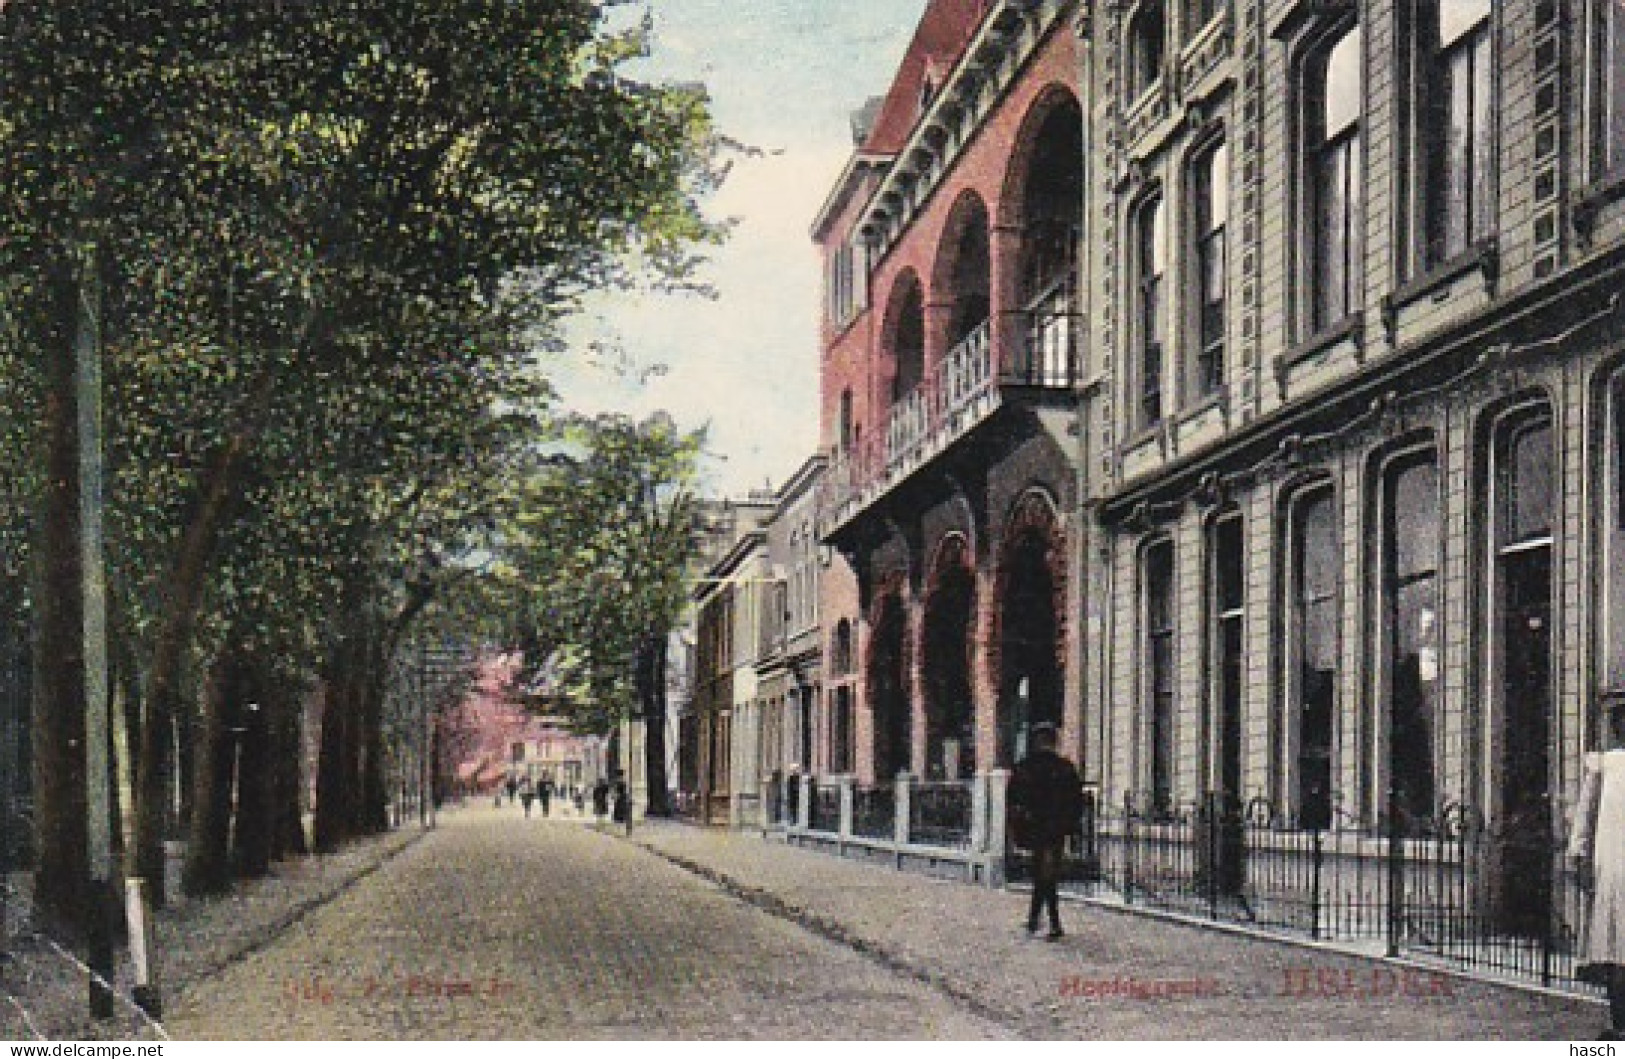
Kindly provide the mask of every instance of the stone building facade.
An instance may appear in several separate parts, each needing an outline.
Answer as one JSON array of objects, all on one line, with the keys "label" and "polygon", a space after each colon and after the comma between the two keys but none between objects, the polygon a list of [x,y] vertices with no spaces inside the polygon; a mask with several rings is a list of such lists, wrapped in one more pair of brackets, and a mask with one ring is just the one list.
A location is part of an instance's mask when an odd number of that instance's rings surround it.
[{"label": "stone building facade", "polygon": [[1551,897],[1550,845],[1565,825],[1581,752],[1595,746],[1601,711],[1625,699],[1625,21],[1618,0],[1119,0],[930,3],[915,42],[813,231],[830,267],[823,378],[824,442],[833,459],[825,535],[852,565],[851,585],[828,579],[826,628],[853,630],[856,770],[862,780],[1001,768],[1019,753],[1026,723],[1060,719],[1064,744],[1106,805],[1173,820],[1192,804],[1290,829],[1438,832],[1453,813],[1508,838],[1490,852],[1500,908],[1539,911]]}]

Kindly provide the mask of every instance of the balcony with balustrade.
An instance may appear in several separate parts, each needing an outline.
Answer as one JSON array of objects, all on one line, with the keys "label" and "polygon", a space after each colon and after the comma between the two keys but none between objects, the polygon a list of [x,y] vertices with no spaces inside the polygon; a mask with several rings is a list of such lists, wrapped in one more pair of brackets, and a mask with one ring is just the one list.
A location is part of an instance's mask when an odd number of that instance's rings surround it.
[{"label": "balcony with balustrade", "polygon": [[993,324],[986,320],[959,341],[920,381],[892,404],[881,435],[834,458],[829,475],[831,528],[837,531],[944,456],[975,445],[1002,426],[1006,438],[1013,420],[1045,418],[1065,437],[1083,381],[1079,352],[1082,328],[1068,292],[1059,291],[1036,303],[1024,313],[1010,356],[997,356]]}]

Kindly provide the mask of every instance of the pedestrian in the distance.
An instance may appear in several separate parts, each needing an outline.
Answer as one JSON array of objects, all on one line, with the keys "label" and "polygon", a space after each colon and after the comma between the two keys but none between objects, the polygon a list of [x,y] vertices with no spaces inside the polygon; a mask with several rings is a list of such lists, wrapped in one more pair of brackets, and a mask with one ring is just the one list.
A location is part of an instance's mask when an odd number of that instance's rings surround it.
[{"label": "pedestrian in the distance", "polygon": [[1053,724],[1043,723],[1033,725],[1029,734],[1031,750],[1012,772],[1008,790],[1008,826],[1015,845],[1032,852],[1033,890],[1025,928],[1030,935],[1038,931],[1041,910],[1047,910],[1049,926],[1048,939],[1054,941],[1064,936],[1058,909],[1058,885],[1065,840],[1080,828],[1083,804],[1081,783],[1074,765],[1056,752],[1057,733]]},{"label": "pedestrian in the distance", "polygon": [[612,819],[614,823],[625,826],[630,831],[631,813],[630,794],[624,778],[617,777],[613,786],[612,795]]},{"label": "pedestrian in the distance", "polygon": [[530,784],[526,783],[521,787],[520,798],[523,808],[525,817],[529,818],[531,814],[531,810],[534,799],[534,791]]},{"label": "pedestrian in the distance", "polygon": [[1587,914],[1582,925],[1579,953],[1581,978],[1606,986],[1612,1023],[1603,1038],[1608,1040],[1625,1039],[1625,706],[1617,705],[1608,710],[1604,724],[1604,750],[1587,755],[1568,846],[1570,866],[1586,899]]},{"label": "pedestrian in the distance", "polygon": [[518,785],[516,778],[510,777],[506,783],[506,788],[510,805],[517,799]]},{"label": "pedestrian in the distance", "polygon": [[544,776],[539,785],[537,791],[540,804],[541,813],[544,818],[550,816],[550,807],[554,791],[554,785],[552,779]]},{"label": "pedestrian in the distance", "polygon": [[592,791],[592,798],[593,812],[597,822],[601,823],[608,812],[608,802],[610,790],[607,780],[600,777],[595,784]]}]

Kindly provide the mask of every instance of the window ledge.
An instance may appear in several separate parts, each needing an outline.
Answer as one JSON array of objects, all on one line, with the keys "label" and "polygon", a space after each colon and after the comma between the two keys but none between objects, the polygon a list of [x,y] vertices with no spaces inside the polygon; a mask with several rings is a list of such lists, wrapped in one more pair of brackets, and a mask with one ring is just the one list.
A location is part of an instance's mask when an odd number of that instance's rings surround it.
[{"label": "window ledge", "polygon": [[1283,368],[1293,367],[1316,356],[1345,339],[1350,339],[1358,345],[1363,341],[1363,321],[1361,315],[1356,312],[1335,323],[1324,328],[1306,340],[1291,348],[1279,360]]},{"label": "window ledge", "polygon": [[1154,105],[1155,101],[1161,98],[1165,75],[1160,75],[1139,92],[1131,97],[1124,111],[1124,123],[1131,126],[1135,120],[1143,112],[1148,110]]},{"label": "window ledge", "polygon": [[1225,387],[1221,386],[1210,393],[1203,395],[1181,413],[1180,418],[1181,424],[1187,423],[1201,417],[1216,408],[1222,408],[1226,402],[1226,396]]},{"label": "window ledge", "polygon": [[1210,43],[1212,39],[1222,33],[1229,18],[1227,5],[1217,5],[1214,13],[1182,46],[1180,50],[1181,64],[1189,63],[1195,55]]},{"label": "window ledge", "polygon": [[1604,207],[1625,198],[1625,166],[1621,166],[1573,192],[1570,198],[1572,222],[1582,246],[1589,246],[1598,215]]},{"label": "window ledge", "polygon": [[1431,266],[1425,273],[1412,279],[1384,297],[1382,304],[1384,325],[1389,334],[1393,333],[1398,310],[1432,295],[1443,295],[1443,289],[1460,277],[1476,271],[1481,273],[1492,290],[1498,276],[1499,264],[1498,245],[1493,238],[1479,242],[1451,258]]}]

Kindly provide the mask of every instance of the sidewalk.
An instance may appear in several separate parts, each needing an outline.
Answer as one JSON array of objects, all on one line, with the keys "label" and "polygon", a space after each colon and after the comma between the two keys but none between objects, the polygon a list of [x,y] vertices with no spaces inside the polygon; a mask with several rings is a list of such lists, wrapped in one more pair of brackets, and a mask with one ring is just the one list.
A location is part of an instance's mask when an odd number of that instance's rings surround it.
[{"label": "sidewalk", "polygon": [[[164,1004],[171,1009],[178,994],[276,939],[310,911],[330,901],[419,839],[423,833],[415,822],[396,831],[354,842],[333,855],[294,859],[275,864],[267,877],[240,883],[233,893],[214,899],[186,899],[171,885],[170,905],[155,916],[154,947]],[[130,1003],[128,950],[120,948],[115,1018],[98,1023],[88,1016],[87,981],[76,951],[34,931],[25,892],[9,899],[7,949],[0,977],[0,1040],[92,1040],[161,1039],[161,1032]],[[169,874],[172,884],[179,879],[180,863],[172,858]]]},{"label": "sidewalk", "polygon": [[752,832],[736,833],[660,821],[640,821],[630,841],[707,878],[748,902],[864,952],[896,971],[932,985],[978,1013],[999,1019],[1022,1037],[1072,1039],[1594,1039],[1608,1022],[1600,1003],[1495,985],[1396,961],[1363,958],[1327,948],[1185,925],[1082,902],[1065,902],[1061,911],[1069,936],[1055,944],[1028,937],[1023,928],[1027,895],[938,880],[787,846]]}]

